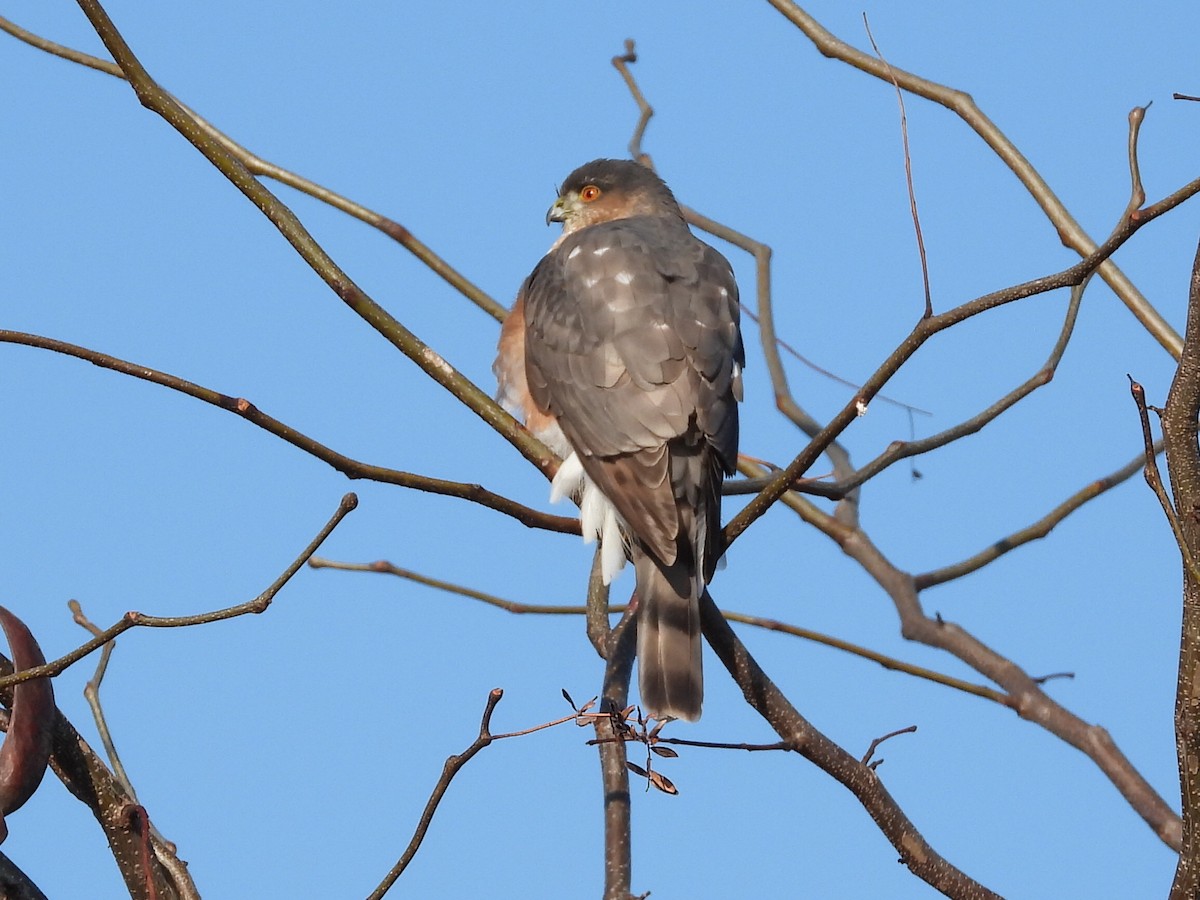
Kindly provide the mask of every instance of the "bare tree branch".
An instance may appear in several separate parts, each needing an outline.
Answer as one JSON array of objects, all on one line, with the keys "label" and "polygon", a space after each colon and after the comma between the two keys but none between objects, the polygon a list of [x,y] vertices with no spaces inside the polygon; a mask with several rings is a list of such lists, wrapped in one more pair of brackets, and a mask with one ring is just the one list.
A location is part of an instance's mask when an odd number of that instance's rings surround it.
[{"label": "bare tree branch", "polygon": [[266,216],[311,268],[349,308],[440,385],[494,429],[549,478],[557,470],[558,459],[477,386],[374,301],[336,264],[287,206],[257,180],[253,173],[221,141],[217,140],[152,79],[97,0],[78,0],[80,6],[144,106],[161,116],[211,162],[236,187]]},{"label": "bare tree branch", "polygon": [[982,430],[1002,414],[1039,388],[1051,382],[1073,332],[1081,300],[1092,276],[1088,276],[1084,281],[1072,288],[1063,326],[1046,362],[1024,382],[1013,389],[974,416],[937,434],[918,440],[894,441],[878,456],[857,470],[845,481],[829,486],[835,495],[858,487],[898,461],[924,454]]},{"label": "bare tree branch", "polygon": [[[1117,470],[1104,477],[1088,483],[1036,521],[996,541],[980,552],[960,562],[913,576],[914,587],[919,591],[956,579],[976,571],[1020,546],[1045,537],[1070,514],[1128,479],[1145,466],[1145,455],[1139,454]],[[1154,454],[1162,452],[1162,441],[1152,444]]]},{"label": "bare tree branch", "polygon": [[423,811],[412,839],[397,862],[368,897],[368,900],[379,900],[384,897],[415,856],[427,832],[437,808],[455,776],[478,752],[491,744],[495,738],[490,734],[490,721],[497,705],[503,697],[503,689],[497,688],[490,692],[481,722],[478,737],[461,753],[447,758],[443,770]]},{"label": "bare tree branch", "polygon": [[320,460],[352,479],[364,479],[466,500],[488,507],[511,517],[528,527],[573,534],[581,533],[578,519],[540,512],[475,484],[464,483],[429,477],[364,463],[339,453],[258,409],[254,404],[244,398],[227,395],[164,372],[51,338],[0,329],[0,343],[12,343],[51,351],[83,360],[97,366],[166,387],[234,414]]},{"label": "bare tree branch", "polygon": [[907,191],[910,204],[910,212],[914,227],[922,275],[925,304],[925,317],[933,316],[933,309],[927,256],[918,211],[913,180],[911,158],[908,135],[908,126],[903,94],[889,63],[880,50],[871,31],[868,18],[864,11],[863,20],[865,29],[875,55],[884,66],[888,77],[895,89],[899,106],[902,142]]},{"label": "bare tree branch", "polygon": [[24,669],[18,673],[0,678],[0,690],[37,678],[57,675],[74,663],[107,644],[120,634],[134,627],[186,627],[207,624],[249,614],[259,614],[266,611],[279,591],[316,551],[328,536],[357,505],[357,495],[350,493],[343,497],[336,512],[304,550],[267,589],[252,599],[240,604],[194,615],[165,617],[149,615],[134,611],[127,612],[119,621],[74,650],[46,664]]},{"label": "bare tree branch", "polygon": [[927,340],[935,334],[972,317],[1007,304],[1061,288],[1078,285],[1146,223],[1174,208],[1200,191],[1200,179],[1196,179],[1156,203],[1124,216],[1108,239],[1094,252],[1075,265],[1056,273],[984,295],[941,314],[921,319],[911,333],[889,356],[866,382],[857,396],[832,418],[788,466],[777,474],[769,485],[726,525],[725,532],[727,544],[731,544],[781,496],[796,479],[803,476],[829,444],[848,427],[878,392]]},{"label": "bare tree branch", "polygon": [[[838,60],[882,80],[895,83],[905,90],[950,109],[963,119],[1013,172],[1042,209],[1065,245],[1086,259],[1095,256],[1099,248],[1072,216],[1034,167],[993,122],[980,110],[969,94],[933,82],[883,62],[845,43],[819,24],[813,17],[790,0],[768,0],[771,4],[801,31],[824,56]],[[1116,265],[1103,255],[1096,270],[1143,326],[1167,351],[1177,358],[1182,347],[1179,336]]]},{"label": "bare tree branch", "polygon": [[1084,753],[1101,769],[1134,810],[1168,846],[1178,849],[1181,844],[1181,820],[1121,751],[1104,728],[1087,723],[1048,696],[1037,682],[1013,662],[962,628],[939,615],[927,616],[922,608],[912,576],[896,568],[870,541],[864,533],[860,532],[841,544],[842,549],[865,569],[891,597],[900,619],[903,637],[949,652],[998,685],[1008,694],[1010,705],[1021,717],[1038,725]]},{"label": "bare tree branch", "polygon": [[873,770],[877,768],[884,761],[881,759],[872,763],[872,758],[877,748],[883,743],[890,739],[898,736],[904,734],[914,733],[918,730],[916,725],[909,726],[895,730],[872,740],[867,750],[862,757],[861,762]]},{"label": "bare tree branch", "polygon": [[[961,627],[945,620],[940,614],[928,618],[922,608],[915,578],[899,569],[878,550],[862,530],[846,528],[798,494],[786,493],[783,503],[835,541],[846,554],[859,563],[890,597],[900,618],[902,636],[947,651],[1001,687],[1005,693],[1002,703],[1014,709],[1020,716],[1039,725],[1089,756],[1113,783],[1132,807],[1167,845],[1177,850],[1181,839],[1181,820],[1117,747],[1105,729],[1086,723],[1042,692],[1040,683],[1011,661]],[[1098,483],[1094,483],[1075,496],[1073,509],[1090,499],[1089,493]],[[1126,479],[1139,468],[1141,456],[1127,467]],[[1071,500],[1054,511],[1064,518]]]},{"label": "bare tree branch", "polygon": [[1200,894],[1200,580],[1187,560],[1200,554],[1200,455],[1197,419],[1200,414],[1200,251],[1198,247],[1192,271],[1183,350],[1162,418],[1166,457],[1183,541],[1183,607],[1175,716],[1177,758],[1182,800],[1183,832],[1181,852],[1170,894],[1171,900],[1189,900]]},{"label": "bare tree branch", "polygon": [[784,740],[792,744],[798,752],[849,789],[863,806],[898,853],[901,861],[917,876],[951,898],[994,898],[998,896],[953,866],[932,848],[885,788],[876,772],[849,754],[800,715],[764,672],[738,639],[706,591],[701,603],[702,619],[705,637],[741,689],[746,700]]},{"label": "bare tree branch", "polygon": [[[1004,705],[1009,705],[1009,700],[1003,693],[989,687],[973,683],[904,661],[829,635],[773,619],[729,610],[722,610],[726,620],[792,636],[833,648],[876,663],[885,669],[904,673]],[[402,568],[384,560],[367,563],[350,563],[314,557],[309,560],[310,567],[347,571],[389,574],[439,590],[473,599],[514,614],[551,615],[591,615],[591,606],[525,603],[511,600]],[[625,615],[629,608],[626,604],[607,607],[606,613]]]},{"label": "bare tree branch", "polygon": [[[508,310],[457,271],[401,224],[308,179],[261,158],[216,128],[172,95],[168,96],[215,140],[219,142],[253,174],[268,177],[329,205],[379,230],[399,243],[455,289],[498,321],[502,321]],[[50,54],[127,81],[121,68],[116,64],[50,41],[0,17],[0,29],[28,44]]]},{"label": "bare tree branch", "polygon": [[612,58],[612,64],[621,75],[639,109],[639,118],[628,146],[630,157],[653,169],[652,159],[642,149],[642,140],[646,129],[654,111],[645,98],[637,84],[628,66],[638,60],[633,38],[627,38],[624,43],[625,53]]}]

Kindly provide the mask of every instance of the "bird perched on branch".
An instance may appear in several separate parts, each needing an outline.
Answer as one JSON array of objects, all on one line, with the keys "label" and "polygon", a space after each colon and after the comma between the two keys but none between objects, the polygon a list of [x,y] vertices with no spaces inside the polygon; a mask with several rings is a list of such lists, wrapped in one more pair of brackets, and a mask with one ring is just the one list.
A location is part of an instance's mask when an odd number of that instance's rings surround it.
[{"label": "bird perched on branch", "polygon": [[563,223],[563,233],[525,281],[502,329],[496,366],[500,399],[537,437],[564,459],[552,483],[551,498],[571,497],[579,501],[584,540],[599,539],[602,575],[607,585],[631,557],[636,573],[637,656],[642,707],[655,718],[699,719],[703,696],[699,600],[724,550],[720,517],[722,479],[735,471],[744,351],[739,328],[738,294],[732,268],[722,255],[692,234],[670,189],[652,170],[633,161],[600,159],[583,165],[566,178],[546,220]]}]

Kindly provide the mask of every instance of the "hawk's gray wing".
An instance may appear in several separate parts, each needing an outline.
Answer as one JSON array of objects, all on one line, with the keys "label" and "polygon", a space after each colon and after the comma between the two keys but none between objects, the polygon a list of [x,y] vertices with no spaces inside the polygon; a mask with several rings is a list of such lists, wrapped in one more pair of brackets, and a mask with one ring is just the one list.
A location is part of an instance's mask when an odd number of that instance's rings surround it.
[{"label": "hawk's gray wing", "polygon": [[539,263],[522,288],[526,329],[526,370],[530,394],[538,407],[554,416],[590,477],[615,506],[643,546],[670,570],[682,551],[686,568],[708,580],[721,553],[719,520],[720,480],[735,469],[738,432],[737,406],[744,355],[738,325],[737,288],[728,262],[716,251],[693,236],[683,223],[660,217],[632,217],[591,226],[568,235]]}]

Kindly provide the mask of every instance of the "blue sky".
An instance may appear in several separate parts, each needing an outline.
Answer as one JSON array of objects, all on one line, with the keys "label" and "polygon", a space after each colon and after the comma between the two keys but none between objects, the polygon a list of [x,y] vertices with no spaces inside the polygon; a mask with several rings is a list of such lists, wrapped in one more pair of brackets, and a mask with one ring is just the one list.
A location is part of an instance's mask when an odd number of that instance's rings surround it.
[{"label": "blue sky", "polygon": [[[401,4],[149,5],[123,1],[106,8],[160,83],[253,151],[396,219],[504,304],[554,237],[542,221],[560,178],[588,158],[624,155],[636,109],[608,60],[636,37],[639,82],[657,111],[644,144],[682,201],[773,246],[778,332],[808,357],[850,379],[866,378],[915,323],[923,305],[892,87],[824,58],[768,4]],[[367,895],[403,850],[444,759],[471,743],[489,689],[504,687],[495,730],[523,729],[567,712],[558,691],[594,694],[602,671],[578,620],[518,617],[386,576],[301,570],[266,614],[198,628],[131,632],[120,639],[102,691],[110,726],[141,799],[209,897],[350,897]],[[3,140],[0,325],[77,343],[243,397],[313,438],[364,461],[484,486],[546,509],[545,479],[344,307],[251,205],[120,81],[0,40]],[[0,597],[57,657],[85,639],[65,606],[72,597],[105,626],[129,609],[174,616],[240,603],[268,586],[353,488],[361,502],[320,553],[351,562],[380,559],[519,601],[580,603],[591,555],[572,538],[538,533],[466,502],[347,479],[236,417],[167,390],[42,351],[0,344]],[[814,725],[857,755],[878,735],[915,723],[920,730],[885,744],[881,777],[936,850],[997,892],[1023,898],[1160,896],[1175,860],[1086,757],[999,706],[789,637],[740,628],[752,652]],[[866,8],[876,39],[893,64],[965,90],[1018,145],[1093,238],[1107,235],[1127,201],[1126,112],[1154,100],[1142,134],[1142,169],[1151,200],[1195,177],[1200,105],[1171,101],[1171,92],[1200,93],[1194,46],[1200,8],[1185,2],[1126,5],[889,3]],[[1178,805],[1172,725],[1180,582],[1177,554],[1154,497],[1137,476],[990,568],[922,595],[925,603],[1033,673],[1075,672],[1047,686],[1054,699],[1105,729],[1160,793]],[[1073,492],[1134,458],[1141,440],[1126,373],[1164,401],[1172,362],[1102,283],[1093,284],[1055,381],[977,435],[908,465],[893,466],[865,489],[862,526],[890,560],[914,573],[956,561],[1029,524]],[[662,766],[681,796],[634,792],[634,889],[663,897],[929,897],[851,796],[799,756],[691,750]],[[597,896],[601,861],[598,765],[582,731],[569,726],[491,746],[460,773],[395,896]],[[910,97],[907,115],[935,309],[1069,265],[1074,259],[1014,177],[951,112]],[[962,663],[901,638],[889,598],[830,541],[779,507],[736,543],[712,590],[722,607],[783,619],[978,682]],[[975,414],[1036,370],[1052,347],[1067,299],[1060,293],[998,310],[933,339],[885,390],[934,414],[914,421],[921,437]],[[309,198],[272,185],[357,284],[489,393],[496,324],[386,237]],[[4,850],[55,899],[121,896],[121,881],[91,816],[51,777],[10,823]],[[1200,212],[1195,201],[1138,233],[1116,260],[1168,320],[1181,329]],[[805,443],[777,414],[751,323],[742,451],[783,464]],[[705,719],[679,736],[748,742],[773,740],[709,654]],[[74,4],[16,1],[4,14],[54,41],[103,53]],[[859,464],[910,432],[904,413],[878,402],[844,436]],[[793,392],[815,416],[831,416],[850,398],[846,388],[790,363]],[[59,707],[92,740],[84,661],[55,680]],[[834,33],[865,48],[860,8],[829,2],[808,7]],[[753,270],[748,256],[721,244],[749,297]]]}]

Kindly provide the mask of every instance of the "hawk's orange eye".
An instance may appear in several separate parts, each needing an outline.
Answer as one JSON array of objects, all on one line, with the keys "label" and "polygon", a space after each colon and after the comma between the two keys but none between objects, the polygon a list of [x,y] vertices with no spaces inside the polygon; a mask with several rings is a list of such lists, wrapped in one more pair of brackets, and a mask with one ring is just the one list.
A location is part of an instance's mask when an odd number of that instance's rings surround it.
[{"label": "hawk's orange eye", "polygon": [[602,192],[596,185],[587,185],[581,190],[579,195],[581,200],[586,203],[590,203],[599,198]]}]

